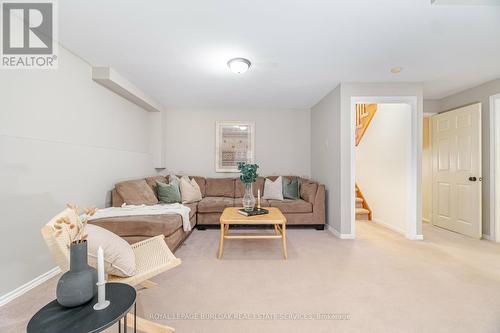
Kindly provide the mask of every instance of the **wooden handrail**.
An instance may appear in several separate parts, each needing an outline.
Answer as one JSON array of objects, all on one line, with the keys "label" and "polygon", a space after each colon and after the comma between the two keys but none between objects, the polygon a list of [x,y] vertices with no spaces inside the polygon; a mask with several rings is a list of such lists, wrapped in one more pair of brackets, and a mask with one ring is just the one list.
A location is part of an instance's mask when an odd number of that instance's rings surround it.
[{"label": "wooden handrail", "polygon": [[377,104],[356,104],[356,138],[355,145],[358,146],[360,142],[371,122],[377,110]]}]

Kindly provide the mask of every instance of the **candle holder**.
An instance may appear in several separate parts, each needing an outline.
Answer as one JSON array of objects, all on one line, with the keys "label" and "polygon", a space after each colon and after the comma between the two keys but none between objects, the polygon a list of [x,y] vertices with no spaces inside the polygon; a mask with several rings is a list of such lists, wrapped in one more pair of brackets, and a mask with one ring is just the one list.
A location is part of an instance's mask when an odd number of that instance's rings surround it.
[{"label": "candle holder", "polygon": [[105,280],[102,282],[97,282],[96,284],[98,288],[98,301],[93,307],[94,310],[99,311],[97,310],[102,310],[106,308],[110,305],[110,301],[106,300],[106,298],[105,293],[106,295],[105,286],[107,281]]}]

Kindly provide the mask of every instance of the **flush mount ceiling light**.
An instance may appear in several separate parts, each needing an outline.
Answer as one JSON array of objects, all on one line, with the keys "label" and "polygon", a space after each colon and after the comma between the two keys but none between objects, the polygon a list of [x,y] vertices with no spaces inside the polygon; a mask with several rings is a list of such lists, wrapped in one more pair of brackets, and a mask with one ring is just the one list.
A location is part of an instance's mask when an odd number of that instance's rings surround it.
[{"label": "flush mount ceiling light", "polygon": [[242,58],[233,58],[227,62],[227,64],[230,69],[233,73],[240,74],[244,73],[250,68],[251,64],[251,63],[248,59]]},{"label": "flush mount ceiling light", "polygon": [[402,70],[402,68],[400,67],[394,67],[390,69],[390,72],[394,74],[397,74],[401,72]]}]

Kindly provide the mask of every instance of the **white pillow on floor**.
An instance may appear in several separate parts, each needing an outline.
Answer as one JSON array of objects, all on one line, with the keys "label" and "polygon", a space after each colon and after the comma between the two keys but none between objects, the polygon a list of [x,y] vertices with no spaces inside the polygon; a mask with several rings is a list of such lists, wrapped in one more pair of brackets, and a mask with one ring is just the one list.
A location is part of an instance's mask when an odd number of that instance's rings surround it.
[{"label": "white pillow on floor", "polygon": [[267,178],[265,180],[263,197],[261,198],[266,199],[283,200],[282,178],[280,175],[274,182]]}]

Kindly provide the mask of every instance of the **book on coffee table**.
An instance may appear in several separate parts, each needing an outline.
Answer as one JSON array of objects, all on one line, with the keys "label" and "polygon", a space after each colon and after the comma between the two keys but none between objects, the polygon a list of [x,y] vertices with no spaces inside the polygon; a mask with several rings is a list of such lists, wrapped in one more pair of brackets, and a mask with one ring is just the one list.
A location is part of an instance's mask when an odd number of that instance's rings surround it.
[{"label": "book on coffee table", "polygon": [[247,216],[251,216],[268,214],[270,212],[266,209],[260,208],[261,209],[254,208],[254,210],[252,211],[246,211],[243,209],[239,209],[238,212],[242,215]]}]

